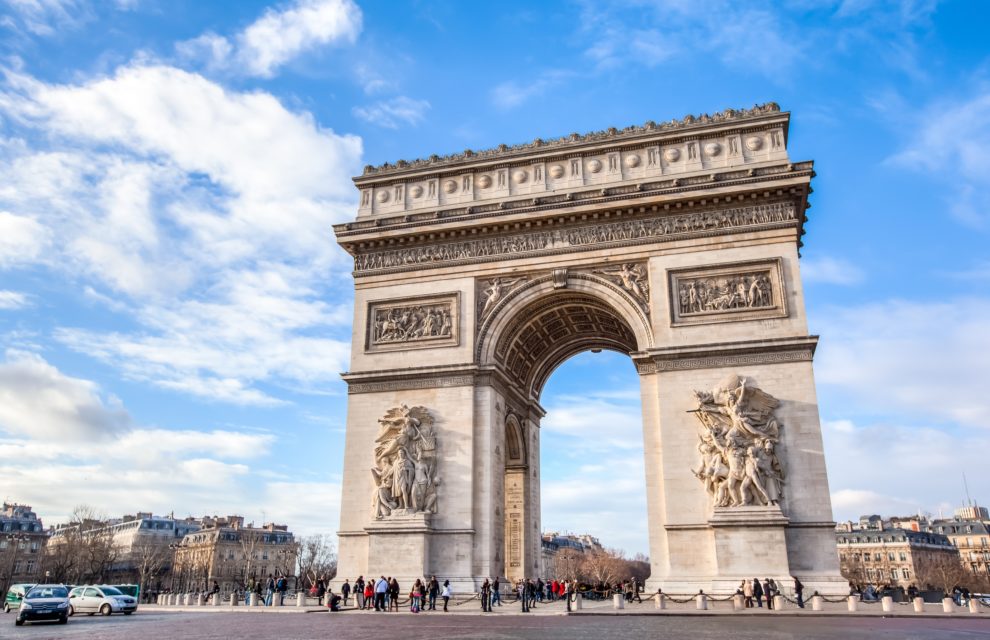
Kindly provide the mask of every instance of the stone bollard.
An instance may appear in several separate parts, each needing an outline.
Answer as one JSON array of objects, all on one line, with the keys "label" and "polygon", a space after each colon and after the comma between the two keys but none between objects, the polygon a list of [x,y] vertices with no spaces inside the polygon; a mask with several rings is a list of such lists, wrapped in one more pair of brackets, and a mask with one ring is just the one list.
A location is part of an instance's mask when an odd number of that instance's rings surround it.
[{"label": "stone bollard", "polygon": [[970,598],[968,604],[969,613],[976,614],[980,613],[980,608],[979,601],[975,598]]},{"label": "stone bollard", "polygon": [[239,603],[240,599],[237,593],[233,593],[230,595],[230,599],[229,603],[231,607],[239,606]]},{"label": "stone bollard", "polygon": [[924,613],[924,601],[922,597],[914,597],[913,600],[913,608],[914,612],[919,613]]},{"label": "stone bollard", "polygon": [[655,608],[659,610],[666,610],[666,596],[662,593],[658,593],[655,602]]},{"label": "stone bollard", "polygon": [[582,610],[583,602],[583,597],[581,593],[575,593],[572,605],[572,610],[576,611],[578,610]]},{"label": "stone bollard", "polygon": [[947,597],[942,599],[943,611],[946,613],[953,613],[955,610],[955,606],[954,602],[951,597]]},{"label": "stone bollard", "polygon": [[196,606],[200,606],[201,607],[205,605],[205,599],[203,594],[197,594],[195,604],[196,602]]},{"label": "stone bollard", "polygon": [[856,612],[858,608],[858,596],[854,595],[849,595],[847,602],[849,612]]},{"label": "stone bollard", "polygon": [[298,591],[297,596],[296,607],[304,607],[306,604],[306,597],[304,591]]},{"label": "stone bollard", "polygon": [[893,611],[893,600],[891,596],[884,596],[881,600],[882,611],[888,613]]},{"label": "stone bollard", "polygon": [[706,595],[702,592],[697,595],[696,600],[696,610],[708,610],[708,599]]},{"label": "stone bollard", "polygon": [[732,599],[733,606],[733,610],[742,610],[744,607],[744,596],[741,594],[735,594]]},{"label": "stone bollard", "polygon": [[776,611],[781,611],[784,609],[785,601],[782,595],[776,595],[773,597],[774,609]]},{"label": "stone bollard", "polygon": [[172,593],[167,595],[165,603],[166,605],[173,606],[177,604],[177,594]]},{"label": "stone bollard", "polygon": [[816,594],[812,598],[811,602],[813,611],[822,611],[823,607],[823,600],[821,596]]},{"label": "stone bollard", "polygon": [[253,607],[258,606],[259,602],[258,594],[254,592],[251,592],[249,598],[249,606]]},{"label": "stone bollard", "polygon": [[613,594],[613,609],[618,610],[624,610],[625,601],[624,594]]},{"label": "stone bollard", "polygon": [[211,602],[212,606],[220,606],[221,601],[221,597],[219,593],[214,593]]}]

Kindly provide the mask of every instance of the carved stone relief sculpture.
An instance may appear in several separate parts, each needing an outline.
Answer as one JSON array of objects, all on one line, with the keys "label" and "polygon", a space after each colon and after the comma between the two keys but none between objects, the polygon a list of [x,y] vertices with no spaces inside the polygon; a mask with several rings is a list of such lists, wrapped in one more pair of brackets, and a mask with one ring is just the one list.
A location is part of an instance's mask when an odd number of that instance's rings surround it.
[{"label": "carved stone relief sculpture", "polygon": [[704,485],[715,507],[767,506],[776,505],[782,500],[785,481],[783,469],[776,453],[782,426],[773,414],[780,402],[757,387],[752,380],[732,373],[710,391],[694,391],[698,407],[692,411],[700,421],[699,440],[700,463],[693,473]]},{"label": "carved stone relief sculpture", "polygon": [[671,308],[674,324],[686,324],[786,317],[787,311],[781,276],[781,260],[776,259],[767,261],[730,264],[721,266],[676,271],[671,273],[670,289],[671,295]]},{"label": "carved stone relief sculpture", "polygon": [[373,517],[377,520],[420,513],[437,513],[437,486],[439,482],[437,471],[437,442],[433,418],[425,407],[400,405],[387,411],[383,418],[379,419],[380,430],[375,442],[374,459],[375,463],[371,470],[375,486],[372,508]]},{"label": "carved stone relief sculpture", "polygon": [[479,322],[485,319],[502,299],[518,285],[529,279],[525,277],[511,278],[503,277],[484,281],[482,282],[483,288],[479,297],[479,302],[480,306],[478,314],[478,318]]},{"label": "carved stone relief sculpture", "polygon": [[618,284],[648,311],[649,307],[649,285],[646,266],[639,264],[627,263],[617,267],[598,269],[594,273],[603,275]]},{"label": "carved stone relief sculpture", "polygon": [[369,303],[369,323],[367,345],[368,350],[411,348],[418,346],[443,346],[443,343],[457,344],[457,295]]}]

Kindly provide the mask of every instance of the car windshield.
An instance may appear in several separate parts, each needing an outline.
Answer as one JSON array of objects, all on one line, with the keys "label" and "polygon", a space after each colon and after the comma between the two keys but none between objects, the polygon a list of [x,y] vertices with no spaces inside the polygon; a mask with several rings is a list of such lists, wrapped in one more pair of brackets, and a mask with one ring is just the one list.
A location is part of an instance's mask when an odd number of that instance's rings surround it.
[{"label": "car windshield", "polygon": [[52,586],[48,587],[38,587],[31,590],[26,596],[28,599],[41,598],[66,598],[68,595],[66,588],[61,586]]},{"label": "car windshield", "polygon": [[113,587],[101,587],[101,589],[106,596],[119,596],[124,594],[121,591]]}]

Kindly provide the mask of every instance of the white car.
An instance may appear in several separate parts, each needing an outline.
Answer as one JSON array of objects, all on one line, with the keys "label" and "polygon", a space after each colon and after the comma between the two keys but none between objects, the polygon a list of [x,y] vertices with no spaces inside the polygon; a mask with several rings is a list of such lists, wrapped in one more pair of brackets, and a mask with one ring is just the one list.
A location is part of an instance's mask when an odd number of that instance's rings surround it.
[{"label": "white car", "polygon": [[79,613],[85,613],[92,616],[98,613],[108,616],[114,613],[123,613],[128,616],[137,609],[138,604],[136,598],[125,594],[114,587],[101,585],[74,587],[69,594],[69,616]]}]

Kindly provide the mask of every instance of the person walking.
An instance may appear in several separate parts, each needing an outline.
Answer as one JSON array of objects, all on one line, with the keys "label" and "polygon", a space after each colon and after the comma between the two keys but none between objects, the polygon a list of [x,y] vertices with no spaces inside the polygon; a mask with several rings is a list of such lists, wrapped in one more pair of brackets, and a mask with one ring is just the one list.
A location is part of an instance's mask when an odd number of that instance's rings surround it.
[{"label": "person walking", "polygon": [[[351,592],[351,587],[348,580],[346,578],[341,588],[341,595],[343,603],[343,606],[347,606],[349,596]],[[318,588],[319,590],[319,585],[323,583],[322,578],[318,582]],[[324,587],[325,590],[325,584]]]},{"label": "person walking", "polygon": [[768,609],[772,610],[773,608],[774,586],[769,577],[764,579],[763,589],[764,595],[766,599]]},{"label": "person walking", "polygon": [[443,587],[442,593],[443,603],[443,611],[448,613],[448,605],[449,601],[452,596],[452,590],[450,585],[449,580],[445,580]]},{"label": "person walking", "polygon": [[758,606],[759,608],[763,608],[763,597],[764,593],[763,588],[758,578],[754,578],[752,584],[752,590]]},{"label": "person walking", "polygon": [[796,596],[797,602],[799,608],[804,608],[804,604],[803,593],[804,586],[798,578],[794,576],[794,588]]},{"label": "person walking", "polygon": [[375,583],[374,590],[374,605],[376,611],[386,611],[386,603],[385,599],[388,591],[389,583],[386,581],[385,576],[381,576],[379,580]]},{"label": "person walking", "polygon": [[741,587],[744,598],[744,604],[746,608],[754,608],[753,597],[754,593],[753,584],[747,580],[743,580]]},{"label": "person walking", "polygon": [[480,596],[482,608],[483,612],[490,612],[490,591],[491,587],[488,578],[485,579],[481,587]]},{"label": "person walking", "polygon": [[500,592],[500,579],[496,576],[492,584],[492,595],[490,607],[496,604],[501,607],[502,606]]},{"label": "person walking", "polygon": [[429,609],[431,611],[435,611],[437,598],[440,592],[440,587],[435,574],[431,579],[428,585]]}]

